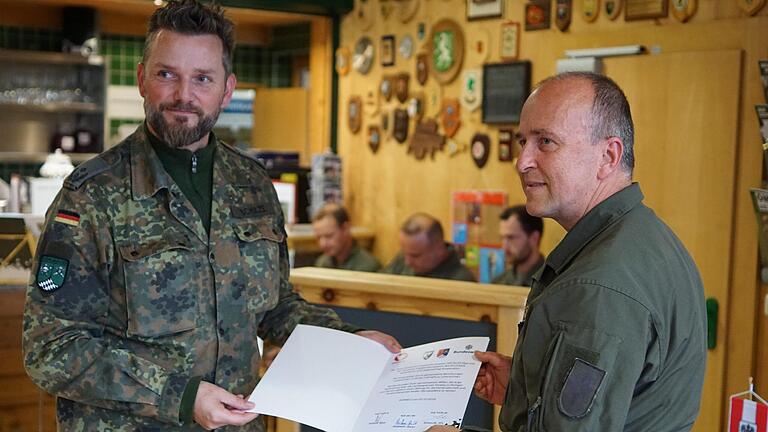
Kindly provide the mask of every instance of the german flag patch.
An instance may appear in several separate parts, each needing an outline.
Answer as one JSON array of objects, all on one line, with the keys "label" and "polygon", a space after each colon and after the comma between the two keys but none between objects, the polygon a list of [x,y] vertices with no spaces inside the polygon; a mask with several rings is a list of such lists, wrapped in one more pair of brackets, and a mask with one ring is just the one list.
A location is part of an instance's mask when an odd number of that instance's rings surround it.
[{"label": "german flag patch", "polygon": [[66,210],[59,209],[56,216],[54,219],[57,222],[63,223],[71,226],[75,227],[79,226],[80,216],[78,213]]}]

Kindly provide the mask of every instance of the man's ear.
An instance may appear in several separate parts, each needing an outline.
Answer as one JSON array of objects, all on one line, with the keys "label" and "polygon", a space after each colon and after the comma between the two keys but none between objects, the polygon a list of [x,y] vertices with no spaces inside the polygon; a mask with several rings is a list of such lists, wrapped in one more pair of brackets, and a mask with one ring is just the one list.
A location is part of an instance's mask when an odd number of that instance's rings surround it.
[{"label": "man's ear", "polygon": [[137,81],[140,94],[143,97],[145,97],[144,80],[144,76],[145,70],[143,62],[139,62],[137,66]]},{"label": "man's ear", "polygon": [[608,137],[599,145],[603,145],[602,155],[602,159],[597,173],[598,179],[603,180],[605,179],[620,169],[621,161],[624,151],[624,145],[620,137]]},{"label": "man's ear", "polygon": [[537,251],[539,249],[541,242],[541,237],[542,233],[539,231],[533,231],[529,236],[532,242],[536,247]]},{"label": "man's ear", "polygon": [[236,77],[234,73],[230,73],[226,80],[225,87],[225,92],[224,96],[222,100],[221,109],[225,108],[230,102],[232,98],[234,89],[235,89],[237,82]]}]

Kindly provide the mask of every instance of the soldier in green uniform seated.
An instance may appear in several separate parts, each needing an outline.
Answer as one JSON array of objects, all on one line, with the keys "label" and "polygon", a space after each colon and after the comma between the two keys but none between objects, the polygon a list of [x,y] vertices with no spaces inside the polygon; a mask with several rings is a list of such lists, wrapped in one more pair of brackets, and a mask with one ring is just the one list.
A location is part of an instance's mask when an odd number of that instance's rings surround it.
[{"label": "soldier in green uniform seated", "polygon": [[499,232],[502,239],[506,260],[511,266],[508,270],[492,279],[492,283],[497,284],[521,286],[530,286],[534,274],[544,265],[544,258],[539,249],[543,228],[543,222],[541,218],[529,215],[524,205],[517,205],[504,210],[500,216]]},{"label": "soldier in green uniform seated", "polygon": [[378,271],[381,267],[380,262],[366,250],[358,246],[351,233],[351,224],[348,213],[345,208],[337,204],[327,204],[314,215],[312,224],[319,246],[324,253],[315,261],[315,267],[320,267],[372,272]]},{"label": "soldier in green uniform seated", "polygon": [[[568,233],[548,257],[543,268],[534,278],[512,358],[491,352],[474,354],[483,364],[475,385],[477,395],[501,407],[499,423],[501,432],[579,431],[689,431],[699,413],[707,353],[704,291],[697,267],[681,241],[644,203],[640,185],[632,181],[634,128],[627,99],[616,83],[601,74],[569,73],[549,78],[537,86],[523,106],[518,134],[521,148],[516,167],[527,199],[526,208],[533,215],[555,219]],[[443,426],[430,428],[430,432],[456,431]]]},{"label": "soldier in green uniform seated", "polygon": [[49,209],[35,259],[24,312],[23,347],[26,372],[37,385],[56,396],[57,428],[66,431],[197,431],[237,425],[239,430],[263,432],[264,423],[246,411],[254,406],[238,395],[249,395],[258,381],[260,358],[256,335],[281,345],[299,322],[354,332],[385,343],[392,352],[400,350],[395,340],[381,333],[365,331],[342,322],[333,311],[307,303],[295,293],[288,281],[289,266],[283,215],[268,173],[257,160],[218,140],[211,131],[222,109],[229,103],[237,80],[232,73],[233,25],[218,6],[204,6],[193,0],[170,1],[152,15],[138,79],[147,119],[130,138],[78,167],[64,182],[64,186]]},{"label": "soldier in green uniform seated", "polygon": [[443,229],[439,221],[430,215],[423,213],[416,213],[408,218],[402,225],[399,235],[401,250],[395,257],[381,272],[385,273],[467,281],[476,281],[473,273],[461,263],[453,245],[444,241]]}]

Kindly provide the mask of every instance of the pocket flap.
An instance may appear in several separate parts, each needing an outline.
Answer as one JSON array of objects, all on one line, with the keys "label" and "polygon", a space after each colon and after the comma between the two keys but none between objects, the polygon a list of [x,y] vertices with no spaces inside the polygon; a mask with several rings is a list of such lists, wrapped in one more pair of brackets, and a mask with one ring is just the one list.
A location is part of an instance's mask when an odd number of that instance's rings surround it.
[{"label": "pocket flap", "polygon": [[165,237],[157,239],[153,239],[137,244],[133,243],[120,245],[118,247],[121,257],[126,261],[130,262],[137,261],[142,259],[168,250],[179,249],[192,249],[188,239],[183,237],[167,238]]},{"label": "pocket flap", "polygon": [[239,240],[246,242],[251,242],[264,239],[279,243],[285,239],[285,235],[275,224],[271,222],[241,223],[234,226],[235,233]]}]

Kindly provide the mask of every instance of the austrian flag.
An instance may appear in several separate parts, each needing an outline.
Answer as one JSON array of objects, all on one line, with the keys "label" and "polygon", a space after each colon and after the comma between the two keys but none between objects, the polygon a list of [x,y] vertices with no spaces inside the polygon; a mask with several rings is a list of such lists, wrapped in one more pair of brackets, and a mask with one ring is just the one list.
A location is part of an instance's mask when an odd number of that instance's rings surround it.
[{"label": "austrian flag", "polygon": [[731,397],[731,402],[729,424],[728,432],[768,432],[768,405],[763,403],[735,397]]},{"label": "austrian flag", "polygon": [[80,219],[80,215],[75,212],[59,209],[54,219],[57,222],[63,223],[71,226],[75,227],[79,226]]}]

